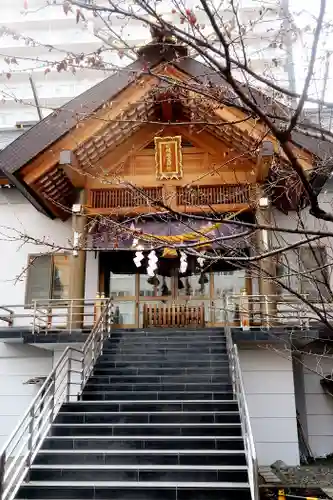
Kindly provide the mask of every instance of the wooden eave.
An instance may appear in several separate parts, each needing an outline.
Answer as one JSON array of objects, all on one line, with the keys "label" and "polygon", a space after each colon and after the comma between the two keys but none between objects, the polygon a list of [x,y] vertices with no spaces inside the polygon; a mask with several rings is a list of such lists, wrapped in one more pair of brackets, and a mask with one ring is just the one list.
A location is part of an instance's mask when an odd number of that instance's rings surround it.
[{"label": "wooden eave", "polygon": [[[173,82],[190,82],[199,81],[199,75],[190,73],[207,67],[188,58],[176,63],[160,63],[148,74],[139,76],[131,83],[118,75],[115,94],[103,100],[107,93],[106,85],[107,79],[98,86],[102,94],[97,101],[87,102],[87,107],[80,113],[72,113],[64,134],[59,134],[59,117],[55,114],[34,127],[8,147],[11,151],[3,156],[7,162],[18,149],[14,144],[19,141],[25,145],[28,139],[34,143],[34,128],[36,134],[43,134],[42,125],[50,130],[54,125],[56,130],[43,143],[45,149],[37,151],[37,146],[26,155],[26,163],[15,171],[15,167],[23,158],[24,152],[20,151],[19,158],[15,158],[10,175],[14,175],[28,192],[34,193],[37,200],[43,208],[54,216],[66,219],[69,215],[71,206],[76,196],[76,189],[85,185],[84,178],[100,167],[100,174],[105,173],[105,162],[110,162],[114,166],[120,163],[130,155],[142,148],[155,135],[164,131],[168,126],[163,123],[159,124],[155,114],[157,94],[165,89],[165,78]],[[268,167],[257,161],[260,145],[264,139],[272,142],[275,154],[285,161],[285,157],[274,137],[267,130],[265,126],[247,115],[244,111],[232,106],[217,106],[215,101],[203,97],[194,91],[189,92],[182,89],[179,94],[181,102],[187,103],[183,107],[185,120],[190,124],[194,115],[198,121],[206,122],[201,128],[191,127],[192,131],[189,135],[189,126],[177,126],[180,135],[195,137],[198,143],[215,151],[219,144],[227,144],[230,149],[246,155],[246,161],[253,162],[257,181],[264,181],[268,173],[259,169]],[[305,171],[312,171],[315,159],[314,154],[302,147],[291,144],[293,150]],[[75,154],[76,166],[59,165],[59,157],[62,150],[69,150]],[[63,120],[69,113],[70,106],[75,100],[58,112]],[[139,63],[129,66],[137,72],[143,63]],[[91,96],[96,94],[96,88],[91,89]],[[0,152],[0,168],[3,160]],[[163,75],[164,82],[160,82]]]}]

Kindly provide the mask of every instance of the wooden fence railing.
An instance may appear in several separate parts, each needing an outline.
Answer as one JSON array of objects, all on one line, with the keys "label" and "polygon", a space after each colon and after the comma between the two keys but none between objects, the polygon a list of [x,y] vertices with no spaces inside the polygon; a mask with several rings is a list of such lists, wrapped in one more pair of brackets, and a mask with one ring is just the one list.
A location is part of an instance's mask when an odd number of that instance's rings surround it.
[{"label": "wooden fence railing", "polygon": [[124,188],[94,189],[90,190],[90,194],[89,205],[95,209],[104,209],[136,207],[154,205],[154,201],[162,201],[163,191],[163,187],[150,187],[146,188],[140,188],[134,189]]},{"label": "wooden fence railing", "polygon": [[204,305],[193,306],[187,305],[179,305],[175,304],[167,306],[151,304],[153,305],[144,304],[143,309],[143,328],[152,327],[163,327],[167,328],[174,327],[185,327],[187,326],[204,327],[205,325]]},{"label": "wooden fence railing", "polygon": [[248,184],[240,184],[234,185],[226,184],[224,185],[212,185],[210,186],[206,185],[187,187],[177,187],[177,205],[189,205],[194,206],[198,205],[235,204],[247,204],[250,202],[251,186]]},{"label": "wooden fence railing", "polygon": [[[175,201],[178,206],[223,205],[230,205],[249,204],[251,199],[251,185],[247,184],[239,184],[235,185],[226,184],[222,185],[204,185],[188,187],[177,186]],[[138,187],[134,188],[121,188],[91,189],[89,192],[89,206],[93,209],[103,209],[132,208],[154,206],[159,201],[163,201],[163,186],[143,187]]]}]

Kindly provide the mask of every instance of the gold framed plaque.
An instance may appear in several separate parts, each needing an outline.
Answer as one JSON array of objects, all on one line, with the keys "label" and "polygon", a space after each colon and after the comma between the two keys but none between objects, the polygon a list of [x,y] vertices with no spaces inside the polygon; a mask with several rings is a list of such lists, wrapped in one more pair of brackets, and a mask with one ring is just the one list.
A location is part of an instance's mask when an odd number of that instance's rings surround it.
[{"label": "gold framed plaque", "polygon": [[183,175],[182,155],[181,146],[181,136],[176,136],[172,137],[154,137],[155,150],[156,176],[158,180],[175,179],[181,179]]}]

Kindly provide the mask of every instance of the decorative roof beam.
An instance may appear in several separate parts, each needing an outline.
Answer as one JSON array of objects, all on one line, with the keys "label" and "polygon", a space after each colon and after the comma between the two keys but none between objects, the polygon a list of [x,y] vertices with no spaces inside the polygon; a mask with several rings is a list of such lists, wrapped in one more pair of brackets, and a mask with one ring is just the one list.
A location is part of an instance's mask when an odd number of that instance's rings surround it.
[{"label": "decorative roof beam", "polygon": [[135,103],[144,100],[147,95],[158,83],[158,79],[153,77],[143,77],[136,82],[136,85],[132,85],[123,90],[121,97],[107,104],[83,121],[78,121],[79,127],[75,127],[60,139],[50,148],[38,155],[25,166],[22,173],[24,182],[30,184],[36,181],[40,176],[45,174],[57,164],[59,159],[59,155],[62,150],[74,150],[85,142],[89,138],[93,136],[99,136],[108,123],[112,123]]},{"label": "decorative roof beam", "polygon": [[59,157],[59,164],[63,169],[65,173],[75,187],[83,188],[85,184],[85,176],[80,165],[80,163],[74,152],[71,150],[61,150]]},{"label": "decorative roof beam", "polygon": [[272,164],[274,156],[274,144],[269,140],[262,142],[260,149],[257,162],[257,182],[263,183],[266,180],[269,173],[270,168]]}]

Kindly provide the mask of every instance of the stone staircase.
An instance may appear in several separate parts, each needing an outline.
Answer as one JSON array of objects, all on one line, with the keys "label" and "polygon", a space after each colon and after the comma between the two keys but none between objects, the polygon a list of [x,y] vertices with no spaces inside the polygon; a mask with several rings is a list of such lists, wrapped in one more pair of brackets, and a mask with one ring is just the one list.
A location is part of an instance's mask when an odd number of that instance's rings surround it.
[{"label": "stone staircase", "polygon": [[81,400],[64,404],[34,461],[28,476],[15,498],[49,500],[68,499],[133,500],[205,500],[247,500],[251,499],[238,404],[233,394],[229,373],[228,356],[224,334],[215,330],[182,330],[115,331],[105,343],[103,353],[97,361],[83,392]]}]

